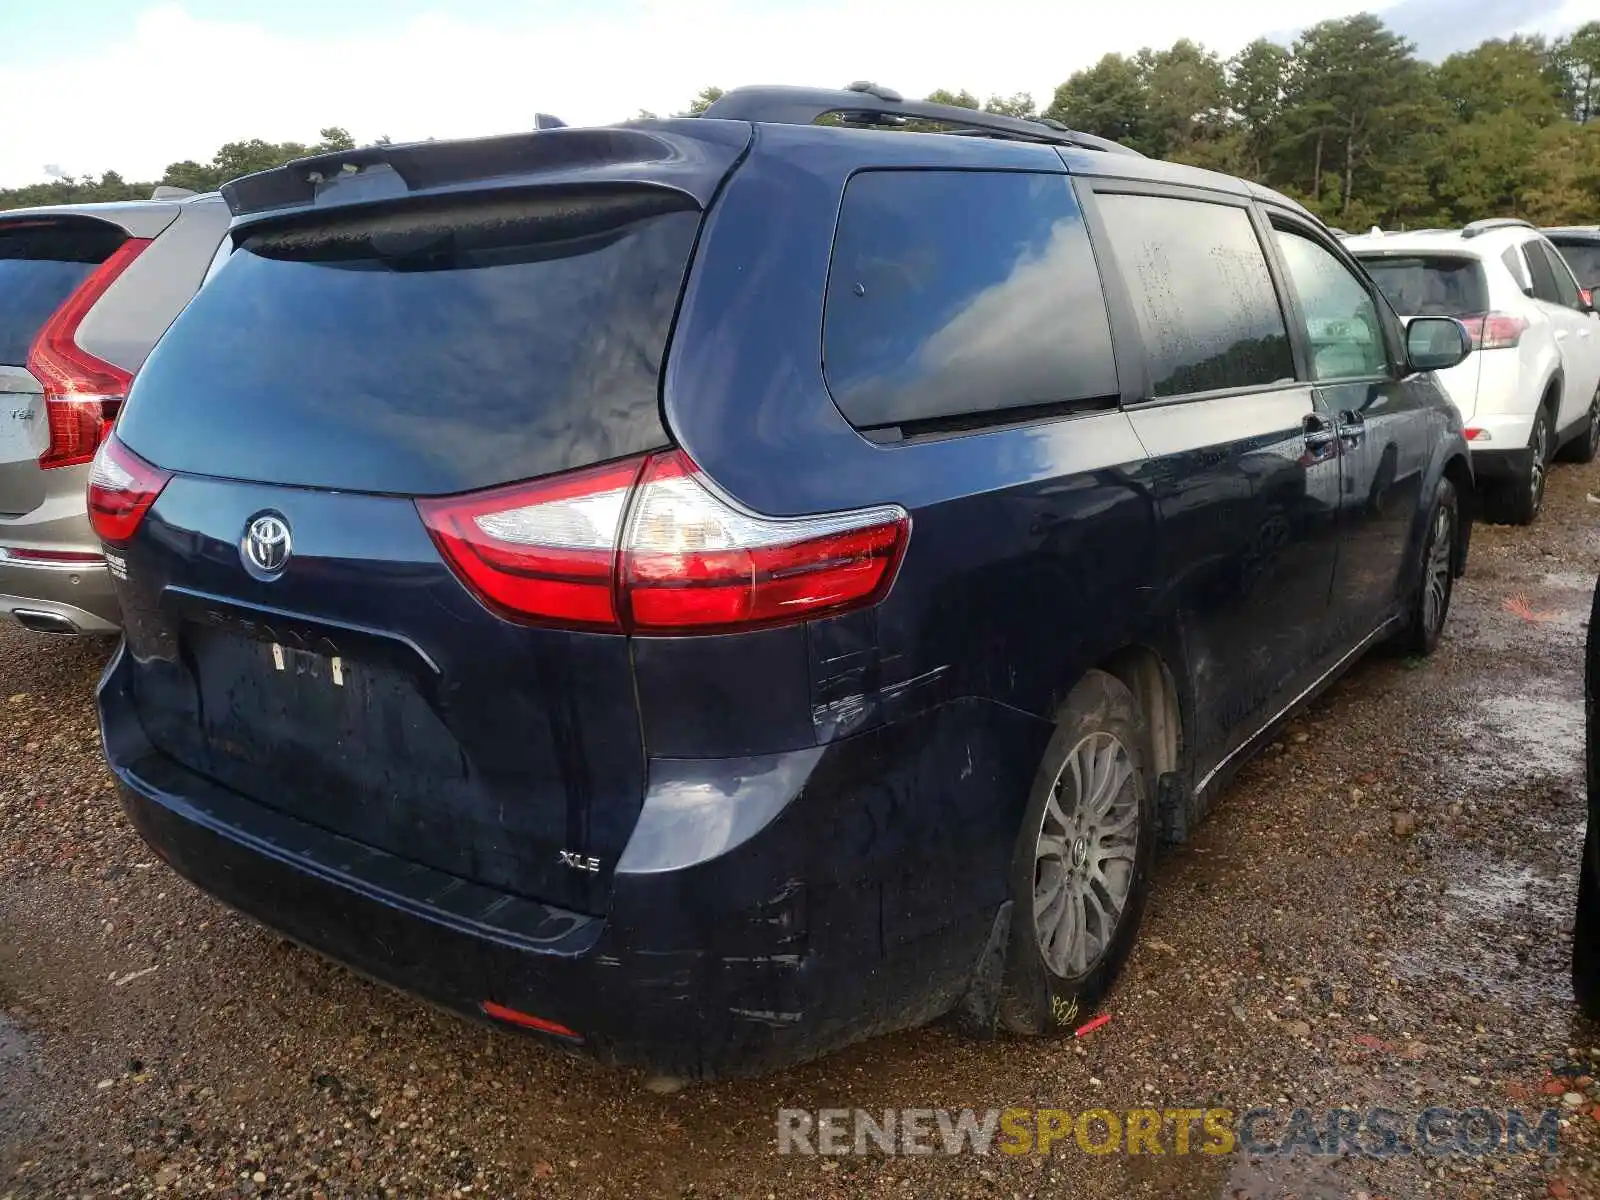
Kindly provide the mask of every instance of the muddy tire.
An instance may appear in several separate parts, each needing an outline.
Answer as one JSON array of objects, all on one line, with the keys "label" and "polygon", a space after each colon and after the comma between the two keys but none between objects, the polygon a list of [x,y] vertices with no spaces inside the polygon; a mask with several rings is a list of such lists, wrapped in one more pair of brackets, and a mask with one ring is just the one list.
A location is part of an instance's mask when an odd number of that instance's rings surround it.
[{"label": "muddy tire", "polygon": [[1494,524],[1529,525],[1536,519],[1542,508],[1550,451],[1551,435],[1548,409],[1541,408],[1535,418],[1528,445],[1531,452],[1528,470],[1515,479],[1499,483],[1485,490],[1482,497],[1482,508],[1485,519]]},{"label": "muddy tire", "polygon": [[1461,515],[1459,499],[1452,481],[1442,477],[1438,482],[1416,573],[1416,584],[1405,629],[1394,641],[1400,653],[1415,656],[1430,656],[1436,648],[1448,615],[1455,575],[1455,545],[1459,535]]},{"label": "muddy tire", "polygon": [[1157,834],[1154,780],[1148,763],[1148,725],[1131,691],[1115,677],[1095,670],[1084,677],[1058,711],[1056,728],[1040,765],[1014,852],[1011,886],[1013,911],[999,1011],[1000,1025],[1014,1033],[1069,1035],[1097,1005],[1122,966],[1137,934],[1148,890]]},{"label": "muddy tire", "polygon": [[1600,451],[1600,387],[1590,405],[1587,417],[1587,427],[1584,432],[1571,440],[1559,451],[1558,458],[1563,461],[1582,464],[1594,461]]}]

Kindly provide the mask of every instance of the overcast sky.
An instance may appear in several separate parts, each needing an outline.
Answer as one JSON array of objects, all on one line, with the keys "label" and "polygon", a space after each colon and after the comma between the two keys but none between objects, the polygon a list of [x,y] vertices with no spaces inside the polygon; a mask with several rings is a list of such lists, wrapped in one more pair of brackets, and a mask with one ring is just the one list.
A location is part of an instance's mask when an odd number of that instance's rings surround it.
[{"label": "overcast sky", "polygon": [[1108,51],[1167,45],[1185,35],[1227,54],[1259,34],[1284,38],[1314,21],[1374,8],[1431,57],[1515,31],[1561,32],[1600,15],[1600,0],[1238,0],[1210,5],[1188,0],[987,0],[530,0],[182,0],[0,0],[0,187],[39,181],[60,170],[76,176],[114,169],[131,179],[153,179],[174,159],[208,160],[220,143],[238,138],[313,141],[322,125],[342,125],[359,141],[479,135],[528,128],[536,111],[554,112],[573,124],[612,121],[646,108],[665,114],[683,108],[702,85],[760,82],[835,85],[866,77],[918,96],[941,86],[987,94],[1029,90],[1042,105],[1065,77]]}]

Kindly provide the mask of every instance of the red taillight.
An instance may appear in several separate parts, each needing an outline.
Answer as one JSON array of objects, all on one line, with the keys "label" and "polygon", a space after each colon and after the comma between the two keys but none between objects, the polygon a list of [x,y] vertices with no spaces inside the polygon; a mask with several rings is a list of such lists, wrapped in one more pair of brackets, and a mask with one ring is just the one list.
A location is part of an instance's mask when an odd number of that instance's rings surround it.
[{"label": "red taillight", "polygon": [[1493,440],[1486,430],[1474,427],[1470,427],[1464,430],[1464,436],[1466,441],[1489,440]]},{"label": "red taillight", "polygon": [[1516,347],[1519,343],[1521,335],[1528,327],[1528,321],[1521,317],[1500,313],[1489,313],[1482,316],[1472,316],[1460,318],[1469,333],[1473,350],[1485,350]]},{"label": "red taillight", "polygon": [[796,518],[768,518],[745,512],[716,492],[686,455],[675,451],[468,496],[417,500],[419,513],[445,558],[468,587],[493,609],[513,619],[564,626],[660,633],[743,629],[802,620],[878,602],[888,591],[909,535],[909,517],[897,506]]},{"label": "red taillight", "polygon": [[91,274],[41,328],[30,349],[26,366],[43,386],[50,441],[39,463],[44,469],[89,463],[106,436],[132,382],[130,373],[85,351],[75,343],[76,332],[84,317],[121,273],[152,243],[147,239],[127,239]]},{"label": "red taillight", "polygon": [[582,1037],[578,1033],[566,1026],[554,1021],[516,1010],[492,1001],[482,1001],[480,1007],[486,1016],[516,1026],[569,1039],[581,1041]]},{"label": "red taillight", "polygon": [[632,629],[641,632],[687,632],[785,623],[872,603],[887,593],[906,540],[910,520],[898,506],[780,520],[744,513],[711,490],[696,466],[680,451],[652,457],[641,479],[622,554],[621,588]]},{"label": "red taillight", "polygon": [[468,587],[493,608],[510,617],[571,626],[616,628],[618,620],[613,579],[618,539],[629,493],[643,463],[637,459],[536,482],[446,499],[419,499],[416,505],[437,546]]},{"label": "red taillight", "polygon": [[88,513],[93,530],[102,541],[115,544],[129,540],[172,476],[142,459],[113,436],[104,441],[95,457],[87,491]]}]

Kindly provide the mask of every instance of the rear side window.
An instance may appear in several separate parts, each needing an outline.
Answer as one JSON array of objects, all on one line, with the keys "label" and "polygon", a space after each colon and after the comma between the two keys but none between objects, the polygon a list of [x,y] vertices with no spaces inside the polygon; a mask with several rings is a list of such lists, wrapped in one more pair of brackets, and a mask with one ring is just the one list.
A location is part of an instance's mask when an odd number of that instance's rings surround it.
[{"label": "rear side window", "polygon": [[1361,262],[1397,314],[1404,316],[1465,316],[1485,313],[1489,307],[1487,284],[1481,263],[1471,257],[1431,256],[1403,257],[1377,255],[1362,257]]},{"label": "rear side window", "polygon": [[145,365],[118,430],[134,450],[167,469],[302,486],[425,495],[473,490],[637,453],[667,443],[659,412],[659,376],[672,320],[701,216],[690,201],[661,188],[462,200],[333,214],[316,223],[248,232],[187,307]]},{"label": "rear side window", "polygon": [[1117,383],[1108,318],[1092,251],[1072,186],[1065,175],[950,171],[868,171],[852,177],[844,194],[827,289],[823,350],[826,379],[839,409],[857,427],[896,426],[1098,399],[1116,403]]},{"label": "rear side window", "polygon": [[0,225],[0,365],[25,366],[30,347],[44,324],[100,264],[104,262],[127,237],[120,228],[97,220],[32,220]]},{"label": "rear side window", "polygon": [[1539,300],[1558,305],[1564,303],[1563,297],[1550,263],[1541,252],[1537,243],[1525,243],[1524,250],[1532,279],[1533,295]]},{"label": "rear side window", "polygon": [[1579,308],[1582,304],[1580,291],[1567,264],[1552,246],[1543,242],[1530,244],[1529,253],[1542,255],[1549,266],[1555,285],[1558,302],[1570,308]]},{"label": "rear side window", "polygon": [[1557,241],[1556,246],[1581,285],[1589,288],[1600,287],[1600,241]]},{"label": "rear side window", "polygon": [[1153,196],[1106,194],[1097,197],[1119,271],[1127,283],[1149,363],[1153,396],[1161,397],[1294,380],[1295,370],[1285,322],[1261,245],[1246,210],[1235,206]]}]

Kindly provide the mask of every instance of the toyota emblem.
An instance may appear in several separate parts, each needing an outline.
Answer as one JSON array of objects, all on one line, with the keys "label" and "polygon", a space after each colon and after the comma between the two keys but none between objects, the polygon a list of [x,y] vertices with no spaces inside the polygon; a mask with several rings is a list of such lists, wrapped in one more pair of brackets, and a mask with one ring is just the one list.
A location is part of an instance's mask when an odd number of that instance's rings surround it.
[{"label": "toyota emblem", "polygon": [[257,578],[274,578],[283,571],[291,555],[292,544],[289,526],[284,518],[274,513],[264,513],[250,520],[240,546],[241,558],[247,571]]}]

